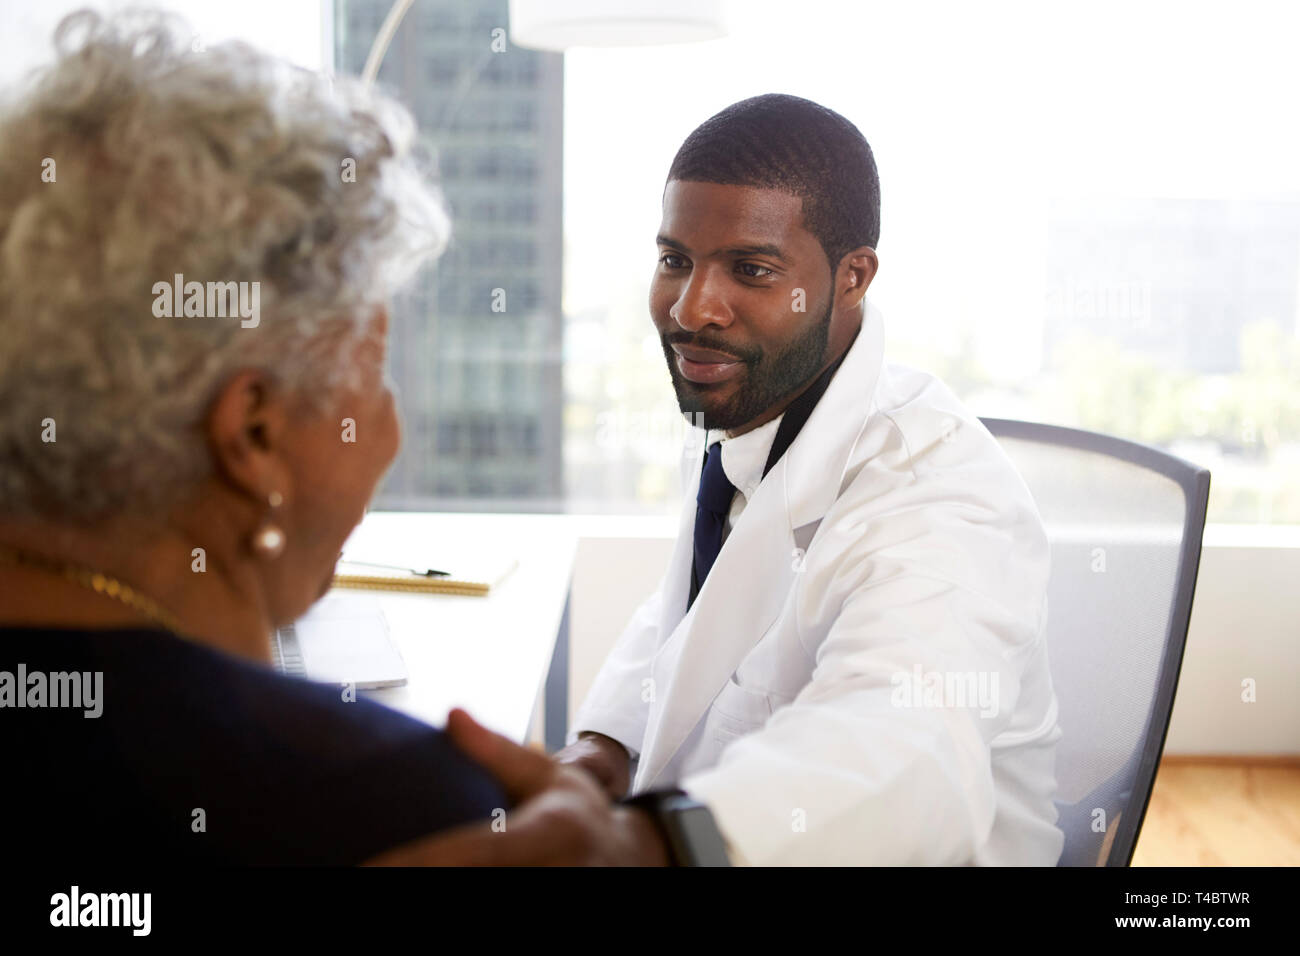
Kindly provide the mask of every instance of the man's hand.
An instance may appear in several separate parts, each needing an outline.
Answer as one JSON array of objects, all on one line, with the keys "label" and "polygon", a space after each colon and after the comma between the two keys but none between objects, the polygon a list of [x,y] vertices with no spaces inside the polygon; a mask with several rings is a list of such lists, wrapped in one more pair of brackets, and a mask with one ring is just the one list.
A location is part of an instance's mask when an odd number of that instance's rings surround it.
[{"label": "man's hand", "polygon": [[579,768],[591,774],[612,799],[619,799],[626,795],[630,784],[630,755],[622,744],[610,737],[594,732],[583,732],[573,744],[557,752],[552,758],[558,764]]},{"label": "man's hand", "polygon": [[448,717],[446,732],[459,749],[499,780],[515,808],[505,816],[504,829],[490,821],[466,825],[394,848],[369,861],[366,865],[489,865],[512,866],[555,865],[667,865],[667,850],[653,821],[641,810],[613,805],[589,774],[556,763],[545,755],[523,747],[478,725],[466,712],[455,708]]}]

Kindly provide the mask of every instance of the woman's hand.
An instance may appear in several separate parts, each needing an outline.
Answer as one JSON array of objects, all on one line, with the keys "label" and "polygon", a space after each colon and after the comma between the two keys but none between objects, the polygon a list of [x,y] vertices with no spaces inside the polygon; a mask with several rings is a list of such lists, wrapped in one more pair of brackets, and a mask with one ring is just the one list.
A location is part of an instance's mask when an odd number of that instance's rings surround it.
[{"label": "woman's hand", "polygon": [[655,824],[643,811],[613,804],[594,778],[584,770],[559,763],[480,726],[462,710],[454,709],[448,717],[446,732],[466,755],[498,779],[515,806],[502,822],[488,821],[466,825],[396,847],[368,861],[366,865],[415,866],[668,865],[668,852]]}]

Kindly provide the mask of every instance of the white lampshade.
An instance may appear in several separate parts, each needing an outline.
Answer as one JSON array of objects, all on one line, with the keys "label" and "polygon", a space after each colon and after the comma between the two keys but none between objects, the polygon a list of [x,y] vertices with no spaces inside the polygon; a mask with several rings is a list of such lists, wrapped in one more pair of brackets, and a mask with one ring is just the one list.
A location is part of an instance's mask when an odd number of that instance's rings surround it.
[{"label": "white lampshade", "polygon": [[510,35],[513,42],[523,47],[559,51],[575,47],[609,47],[680,43],[713,39],[726,34],[722,0],[509,0]]}]

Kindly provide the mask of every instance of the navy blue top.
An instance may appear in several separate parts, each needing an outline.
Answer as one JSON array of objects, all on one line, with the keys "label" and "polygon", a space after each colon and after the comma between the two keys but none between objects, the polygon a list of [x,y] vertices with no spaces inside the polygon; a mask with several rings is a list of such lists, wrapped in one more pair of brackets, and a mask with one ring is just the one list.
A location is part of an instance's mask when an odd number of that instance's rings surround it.
[{"label": "navy blue top", "polygon": [[[454,825],[485,818],[508,803],[496,782],[459,752],[441,731],[366,699],[344,702],[341,686],[309,683],[154,629],[91,630],[0,628],[0,811],[5,857],[11,860],[159,861],[228,864],[356,864],[396,844]],[[102,672],[101,716],[86,718],[86,708],[17,707],[18,694],[29,705],[53,672]],[[20,663],[27,673],[26,688],[17,687]],[[205,832],[196,832],[197,809],[202,809]]]}]

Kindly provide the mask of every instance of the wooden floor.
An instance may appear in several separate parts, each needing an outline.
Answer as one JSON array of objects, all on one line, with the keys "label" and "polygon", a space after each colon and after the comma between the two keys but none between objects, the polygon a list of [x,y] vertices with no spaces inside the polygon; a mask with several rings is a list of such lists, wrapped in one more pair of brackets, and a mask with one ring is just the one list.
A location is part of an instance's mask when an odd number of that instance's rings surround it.
[{"label": "wooden floor", "polygon": [[1203,758],[1166,756],[1162,761],[1131,865],[1136,866],[1300,866],[1300,758]]}]

